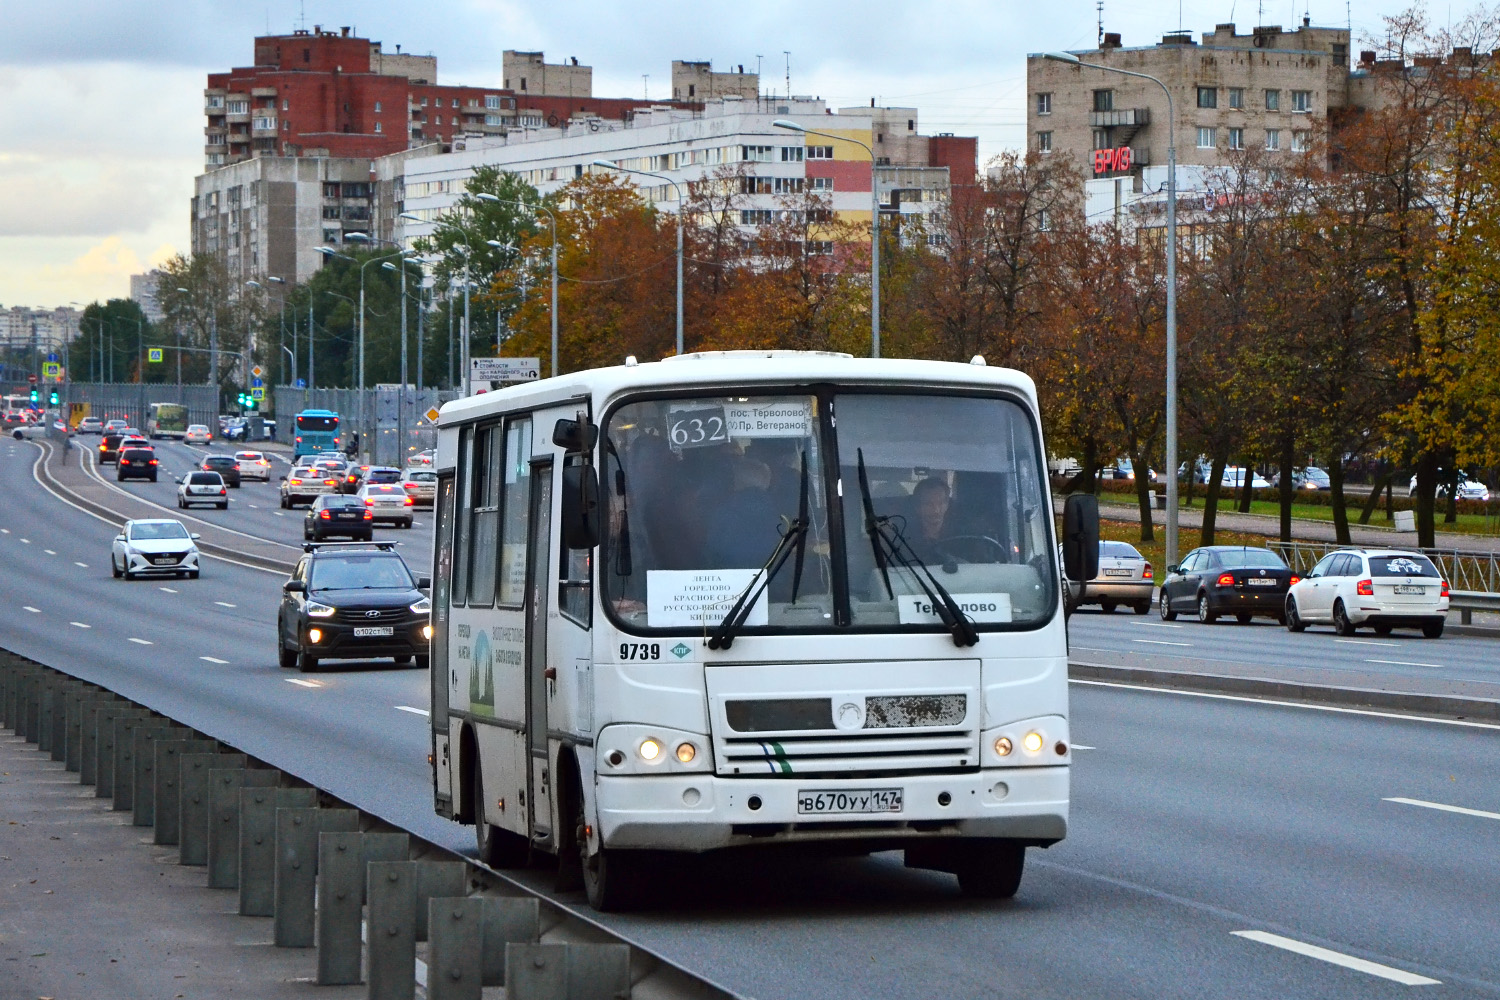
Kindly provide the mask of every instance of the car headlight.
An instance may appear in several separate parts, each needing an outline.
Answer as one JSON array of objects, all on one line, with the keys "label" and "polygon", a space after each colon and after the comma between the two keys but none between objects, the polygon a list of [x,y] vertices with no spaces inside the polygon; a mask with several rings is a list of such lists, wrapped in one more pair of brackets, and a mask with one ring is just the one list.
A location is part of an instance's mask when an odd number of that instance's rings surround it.
[{"label": "car headlight", "polygon": [[323,618],[330,617],[335,614],[336,609],[318,602],[309,600],[305,606],[306,612],[309,616]]},{"label": "car headlight", "polygon": [[431,611],[431,602],[429,598],[424,597],[409,605],[409,608],[412,612],[420,614],[429,614]]}]

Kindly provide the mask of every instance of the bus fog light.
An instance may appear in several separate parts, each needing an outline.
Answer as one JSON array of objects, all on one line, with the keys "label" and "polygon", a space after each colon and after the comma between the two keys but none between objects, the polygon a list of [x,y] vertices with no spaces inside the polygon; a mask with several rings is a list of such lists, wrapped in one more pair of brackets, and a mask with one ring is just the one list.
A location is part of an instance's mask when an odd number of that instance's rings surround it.
[{"label": "bus fog light", "polygon": [[1037,753],[1042,749],[1044,742],[1043,736],[1037,732],[1033,731],[1026,734],[1023,740],[1023,746],[1026,751],[1030,753]]},{"label": "bus fog light", "polygon": [[696,749],[692,743],[685,742],[676,747],[676,756],[679,761],[684,764],[689,764],[695,759],[696,753]]},{"label": "bus fog light", "polygon": [[701,800],[701,792],[696,788],[690,788],[684,790],[682,794],[682,798],[685,804],[689,806],[696,806]]},{"label": "bus fog light", "polygon": [[997,782],[992,786],[991,793],[992,797],[998,800],[1003,800],[1008,796],[1009,788],[1007,783],[1003,782]]},{"label": "bus fog light", "polygon": [[308,631],[309,642],[316,643],[321,642],[322,636],[321,629],[313,628]]},{"label": "bus fog light", "polygon": [[641,742],[638,752],[643,759],[649,762],[657,760],[662,752],[662,747],[655,739],[647,738]]},{"label": "bus fog light", "polygon": [[625,755],[620,749],[613,749],[606,755],[606,760],[611,766],[618,767],[624,764],[625,760]]},{"label": "bus fog light", "polygon": [[1002,757],[1008,756],[1012,752],[1013,746],[1012,742],[1007,736],[1001,736],[996,740],[994,745],[996,754]]},{"label": "bus fog light", "polygon": [[1063,741],[1058,741],[1054,748],[1057,755],[1061,756],[1065,756],[1069,750],[1067,746]]}]

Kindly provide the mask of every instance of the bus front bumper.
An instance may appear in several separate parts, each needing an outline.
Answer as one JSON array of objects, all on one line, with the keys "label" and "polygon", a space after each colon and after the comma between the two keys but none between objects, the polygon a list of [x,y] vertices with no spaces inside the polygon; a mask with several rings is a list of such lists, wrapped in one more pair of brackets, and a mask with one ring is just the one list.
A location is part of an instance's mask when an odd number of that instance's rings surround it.
[{"label": "bus front bumper", "polygon": [[[1069,767],[997,768],[968,773],[855,779],[721,778],[709,773],[596,777],[596,804],[603,846],[610,848],[703,851],[743,845],[848,841],[893,847],[915,839],[938,837],[1010,838],[1047,844],[1064,838],[1068,827]],[[900,812],[813,814],[798,809],[819,793],[901,789]]]}]

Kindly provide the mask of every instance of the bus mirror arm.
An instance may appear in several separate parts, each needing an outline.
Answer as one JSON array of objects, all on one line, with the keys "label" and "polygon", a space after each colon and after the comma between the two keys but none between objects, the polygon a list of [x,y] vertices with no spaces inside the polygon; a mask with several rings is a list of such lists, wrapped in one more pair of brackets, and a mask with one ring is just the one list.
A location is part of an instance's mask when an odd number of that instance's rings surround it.
[{"label": "bus mirror arm", "polygon": [[591,549],[598,544],[600,535],[599,482],[595,468],[589,464],[566,466],[562,471],[561,517],[564,544],[571,550]]}]

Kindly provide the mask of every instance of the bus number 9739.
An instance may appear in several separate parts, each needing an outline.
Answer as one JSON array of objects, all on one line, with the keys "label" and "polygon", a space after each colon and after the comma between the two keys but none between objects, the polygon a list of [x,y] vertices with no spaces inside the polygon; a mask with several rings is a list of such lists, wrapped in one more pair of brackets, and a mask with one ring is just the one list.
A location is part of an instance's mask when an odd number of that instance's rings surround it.
[{"label": "bus number 9739", "polygon": [[661,647],[659,643],[621,643],[619,647],[620,660],[659,660],[661,656]]}]

